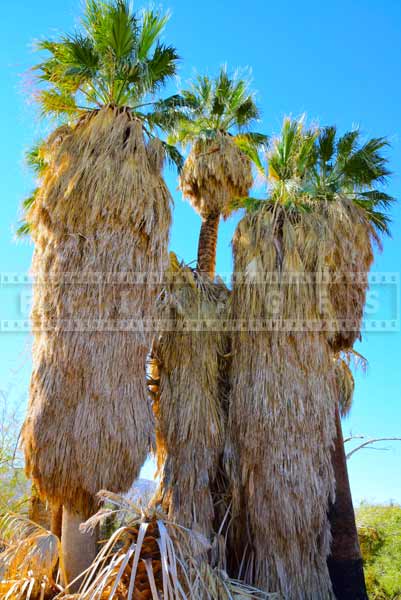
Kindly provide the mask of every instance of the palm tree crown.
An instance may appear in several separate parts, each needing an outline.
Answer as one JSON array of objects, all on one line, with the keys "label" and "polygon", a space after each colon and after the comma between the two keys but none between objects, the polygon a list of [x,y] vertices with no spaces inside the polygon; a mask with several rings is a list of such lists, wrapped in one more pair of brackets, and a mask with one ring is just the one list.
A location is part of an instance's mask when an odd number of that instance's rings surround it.
[{"label": "palm tree crown", "polygon": [[201,75],[188,90],[181,92],[185,108],[185,115],[177,121],[170,139],[184,145],[191,144],[191,150],[180,174],[180,187],[183,193],[203,219],[198,249],[198,270],[214,278],[217,236],[220,216],[227,217],[232,210],[231,203],[235,197],[247,195],[253,183],[251,159],[257,162],[258,148],[267,141],[264,135],[248,131],[260,115],[247,81],[236,76],[230,76],[224,66],[215,79]]},{"label": "palm tree crown", "polygon": [[[273,141],[268,157],[266,176],[270,203],[276,203],[299,210],[309,210],[319,201],[331,202],[337,200],[350,201],[361,208],[365,217],[377,231],[389,234],[389,216],[383,211],[395,200],[379,188],[390,174],[387,164],[387,160],[382,151],[389,144],[385,138],[374,138],[362,143],[360,132],[356,130],[349,131],[339,138],[335,126],[311,129],[306,129],[302,120],[293,120],[286,118],[280,136]],[[258,201],[247,203],[252,207],[258,206]]]},{"label": "palm tree crown", "polygon": [[[260,112],[255,102],[254,94],[249,91],[249,82],[236,74],[229,76],[226,67],[222,67],[219,73],[215,79],[205,75],[199,76],[189,89],[181,93],[190,111],[186,118],[179,121],[179,126],[175,134],[175,140],[184,143],[193,142],[200,138],[208,139],[216,137],[219,133],[230,134],[237,134],[247,132],[252,125],[260,118]],[[265,141],[267,137],[246,133],[249,138]]]},{"label": "palm tree crown", "polygon": [[38,79],[46,85],[39,93],[38,98],[43,114],[59,117],[77,117],[88,111],[99,109],[104,106],[127,107],[152,130],[157,127],[167,131],[176,110],[181,104],[181,99],[176,95],[164,100],[155,100],[155,95],[176,72],[178,57],[176,49],[161,42],[160,37],[169,17],[152,10],[145,10],[140,13],[133,13],[127,0],[113,0],[106,2],[95,0],[87,0],[80,31],[71,35],[64,35],[57,41],[41,41],[37,48],[51,53],[49,57],[34,67],[39,73]]},{"label": "palm tree crown", "polygon": [[[159,39],[169,17],[148,9],[138,14],[133,13],[127,0],[87,0],[81,30],[75,34],[62,36],[56,41],[44,40],[37,45],[39,50],[48,52],[50,56],[35,66],[42,88],[38,93],[37,99],[43,116],[50,116],[62,121],[69,120],[76,121],[86,113],[93,113],[106,106],[129,110],[130,116],[141,119],[143,130],[152,139],[159,131],[168,133],[182,113],[183,99],[177,94],[164,99],[157,99],[157,93],[176,72],[178,57],[175,48],[162,43]],[[27,153],[27,162],[40,181],[46,172],[46,161],[44,155],[45,143],[41,142]],[[176,148],[165,141],[159,141],[161,155],[180,170],[184,159]],[[16,232],[19,237],[31,233],[26,214],[34,203],[39,187],[23,203],[23,217]]]}]

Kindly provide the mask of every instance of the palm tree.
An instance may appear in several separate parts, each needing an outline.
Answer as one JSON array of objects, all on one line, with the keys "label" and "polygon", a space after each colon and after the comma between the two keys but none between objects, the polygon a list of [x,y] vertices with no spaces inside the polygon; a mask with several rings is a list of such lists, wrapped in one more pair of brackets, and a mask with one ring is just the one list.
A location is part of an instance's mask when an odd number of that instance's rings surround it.
[{"label": "palm tree", "polygon": [[173,254],[166,285],[158,303],[160,321],[169,325],[153,346],[149,364],[150,385],[152,393],[157,393],[153,403],[156,420],[157,459],[161,477],[154,501],[162,506],[168,518],[186,527],[201,531],[208,539],[212,534],[215,516],[214,507],[214,483],[218,475],[219,460],[223,452],[226,421],[224,406],[225,398],[221,383],[227,349],[227,335],[217,325],[225,313],[229,293],[222,281],[211,282],[207,277],[203,281],[193,269],[179,262]]},{"label": "palm tree", "polygon": [[198,247],[198,263],[195,271],[173,258],[171,267],[172,283],[166,286],[159,305],[160,316],[173,324],[153,347],[152,361],[159,364],[160,390],[154,403],[156,418],[157,455],[162,477],[156,500],[162,504],[169,517],[188,527],[196,527],[209,537],[212,532],[215,515],[214,507],[215,481],[219,473],[219,465],[223,450],[226,419],[224,386],[222,382],[227,351],[227,335],[218,329],[207,330],[211,323],[215,327],[224,314],[229,293],[222,281],[215,281],[216,246],[220,216],[228,217],[235,196],[247,193],[253,182],[250,156],[256,155],[256,148],[265,141],[265,136],[247,132],[251,124],[258,116],[258,110],[245,80],[229,75],[224,67],[214,81],[206,76],[199,77],[190,89],[181,93],[185,107],[185,115],[177,121],[170,139],[184,145],[191,143],[192,147],[180,175],[180,188],[201,216],[202,222]]},{"label": "palm tree", "polygon": [[180,165],[180,153],[157,137],[159,131],[167,131],[177,116],[181,101],[177,95],[160,101],[158,92],[175,73],[178,58],[175,49],[158,40],[168,18],[152,10],[134,15],[125,0],[105,2],[87,1],[80,31],[38,44],[49,56],[35,67],[41,87],[38,98],[43,114],[62,122],[41,147],[40,186],[26,205],[25,222],[35,244],[33,270],[36,276],[32,316],[34,336],[33,365],[29,406],[23,433],[27,472],[56,511],[63,505],[62,542],[67,583],[73,580],[88,564],[96,551],[96,535],[80,535],[78,526],[97,506],[96,493],[103,488],[118,492],[128,489],[138,474],[153,439],[153,418],[142,375],[149,341],[142,320],[151,317],[160,281],[135,280],[138,274],[157,274],[159,279],[168,263],[168,241],[171,218],[171,198],[161,174],[164,156]]},{"label": "palm tree", "polygon": [[[232,446],[237,445],[238,465],[234,465],[234,488],[237,505],[246,504],[252,537],[255,582],[267,589],[279,589],[290,598],[330,598],[331,588],[326,562],[330,549],[329,523],[326,514],[329,501],[334,499],[334,477],[337,485],[337,499],[344,497],[345,478],[340,476],[336,459],[342,446],[335,412],[339,394],[332,352],[349,349],[358,335],[366,293],[366,276],[355,279],[355,273],[366,273],[373,259],[372,242],[379,241],[378,232],[388,232],[388,219],[382,211],[393,199],[374,187],[388,176],[386,161],[382,154],[386,141],[380,137],[361,145],[359,133],[354,130],[337,139],[335,127],[307,130],[302,122],[285,119],[281,135],[271,146],[266,176],[269,194],[267,200],[245,199],[248,213],[239,224],[234,240],[235,274],[231,317],[249,322],[249,317],[265,323],[273,318],[275,327],[270,333],[256,328],[233,336],[233,368],[229,427]],[[332,569],[338,558],[332,552],[329,565],[337,598],[345,598],[344,585],[340,591]],[[357,599],[365,596],[363,576],[353,588]],[[330,453],[335,439],[337,446],[332,464]],[[332,548],[336,547],[336,528]],[[352,549],[359,548],[355,539]],[[343,509],[350,504],[342,502]]]},{"label": "palm tree", "polygon": [[181,93],[188,111],[185,118],[178,119],[171,140],[186,145],[191,143],[191,150],[180,175],[180,188],[185,198],[189,199],[195,210],[200,214],[202,221],[198,247],[197,270],[213,279],[215,272],[217,237],[220,217],[227,218],[232,210],[232,203],[235,197],[247,195],[253,183],[250,157],[257,160],[257,149],[266,142],[266,136],[250,131],[251,126],[259,117],[259,111],[247,81],[237,75],[230,76],[224,66],[215,79],[205,76],[199,76],[189,89]]}]

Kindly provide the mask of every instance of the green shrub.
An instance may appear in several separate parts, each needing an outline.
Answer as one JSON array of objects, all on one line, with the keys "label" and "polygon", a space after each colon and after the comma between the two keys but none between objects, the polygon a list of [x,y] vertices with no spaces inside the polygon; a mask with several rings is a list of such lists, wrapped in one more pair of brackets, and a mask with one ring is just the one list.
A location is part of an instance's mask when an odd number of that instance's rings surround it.
[{"label": "green shrub", "polygon": [[362,504],[357,511],[357,522],[362,554],[364,560],[366,581],[370,600],[401,600],[401,506],[396,504],[382,505],[374,505]]}]

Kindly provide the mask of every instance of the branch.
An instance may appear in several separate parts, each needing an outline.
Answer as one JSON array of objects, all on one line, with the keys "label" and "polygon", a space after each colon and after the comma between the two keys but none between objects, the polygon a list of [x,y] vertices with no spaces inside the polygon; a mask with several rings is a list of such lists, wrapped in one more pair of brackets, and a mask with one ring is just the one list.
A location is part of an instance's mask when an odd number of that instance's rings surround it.
[{"label": "branch", "polygon": [[363,435],[352,435],[352,433],[349,437],[345,438],[344,439],[344,443],[346,443],[355,439],[365,439],[365,436]]},{"label": "branch", "polygon": [[[401,437],[394,437],[390,438],[374,438],[366,441],[355,448],[350,452],[346,455],[347,460],[356,452],[363,448],[367,446],[378,442],[387,441],[401,441]],[[353,438],[348,438],[351,439]]]}]

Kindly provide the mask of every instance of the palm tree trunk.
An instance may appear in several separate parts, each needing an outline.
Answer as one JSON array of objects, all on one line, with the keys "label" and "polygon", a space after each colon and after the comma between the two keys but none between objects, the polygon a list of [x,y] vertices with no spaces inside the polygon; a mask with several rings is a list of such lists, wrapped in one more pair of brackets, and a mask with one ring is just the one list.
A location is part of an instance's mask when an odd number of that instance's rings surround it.
[{"label": "palm tree trunk", "polygon": [[78,577],[91,565],[95,558],[97,553],[97,531],[88,533],[81,533],[79,527],[85,519],[83,516],[72,512],[63,507],[62,514],[62,535],[61,539],[62,549],[62,569],[64,584],[70,594],[77,593],[82,582],[83,577]]},{"label": "palm tree trunk", "polygon": [[209,276],[213,280],[215,275],[216,257],[216,253],[218,230],[220,217],[220,213],[212,213],[203,219],[200,232],[198,247],[197,270],[201,273]]},{"label": "palm tree trunk", "polygon": [[329,511],[329,516],[332,534],[331,554],[328,560],[328,566],[334,592],[338,600],[368,600],[364,576],[363,566],[358,537],[348,475],[339,408],[337,404],[336,409],[336,437],[332,460],[336,479],[336,498]]}]

